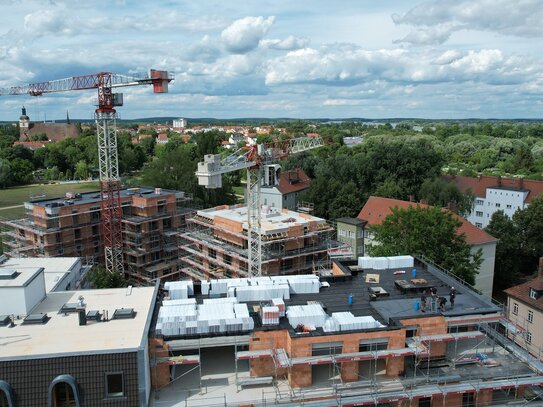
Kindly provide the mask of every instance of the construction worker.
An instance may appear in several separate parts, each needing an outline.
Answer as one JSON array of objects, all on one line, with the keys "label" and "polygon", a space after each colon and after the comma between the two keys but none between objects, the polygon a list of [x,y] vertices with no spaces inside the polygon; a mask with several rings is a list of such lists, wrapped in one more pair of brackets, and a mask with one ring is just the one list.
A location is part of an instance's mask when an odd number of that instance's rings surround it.
[{"label": "construction worker", "polygon": [[449,297],[451,305],[451,309],[454,308],[455,299],[456,295],[456,289],[453,287],[451,287],[449,295]]},{"label": "construction worker", "polygon": [[430,304],[431,312],[437,312],[437,303],[438,299],[437,294],[437,288],[433,287],[430,289],[431,293],[431,302]]},{"label": "construction worker", "polygon": [[424,312],[426,311],[427,301],[427,293],[425,289],[422,293],[421,298],[421,302],[420,307],[422,312]]},{"label": "construction worker", "polygon": [[445,312],[445,307],[446,301],[447,301],[445,297],[439,297],[439,309],[441,312]]}]

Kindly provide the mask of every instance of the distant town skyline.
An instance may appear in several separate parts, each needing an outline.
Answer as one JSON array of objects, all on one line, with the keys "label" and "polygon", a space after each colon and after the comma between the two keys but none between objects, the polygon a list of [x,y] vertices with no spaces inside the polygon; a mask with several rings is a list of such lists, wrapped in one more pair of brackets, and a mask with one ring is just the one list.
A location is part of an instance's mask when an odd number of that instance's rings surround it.
[{"label": "distant town skyline", "polygon": [[[69,2],[64,0],[0,0],[3,12],[0,16],[0,88],[103,71],[121,73],[144,72],[151,68],[173,71],[176,78],[167,95],[155,95],[146,87],[123,89],[125,106],[118,110],[122,119],[163,116],[230,118],[252,117],[333,118],[355,117],[372,118],[395,117],[442,118],[543,118],[543,25],[543,0],[380,1],[362,0],[297,2],[280,0],[264,4],[256,1],[206,1],[193,2],[169,0],[152,2],[122,1]],[[71,118],[92,119],[94,91],[66,93],[35,98],[28,96],[0,97],[0,120],[18,120],[22,104],[26,106],[31,120],[64,119],[68,109]]]}]

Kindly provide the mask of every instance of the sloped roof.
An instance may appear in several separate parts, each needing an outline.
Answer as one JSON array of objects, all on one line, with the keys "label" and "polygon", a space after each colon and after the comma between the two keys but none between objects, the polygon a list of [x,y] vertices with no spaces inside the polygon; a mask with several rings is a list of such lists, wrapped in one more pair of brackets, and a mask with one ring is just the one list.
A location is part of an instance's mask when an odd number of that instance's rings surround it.
[{"label": "sloped roof", "polygon": [[309,188],[310,180],[309,178],[302,169],[283,171],[280,174],[279,184],[278,184],[277,188],[281,194],[287,194],[302,191]]},{"label": "sloped roof", "polygon": [[543,290],[543,275],[540,275],[534,279],[522,284],[504,290],[506,294],[512,297],[520,300],[528,305],[543,311],[543,296],[541,296],[537,299],[530,298],[530,289],[532,288],[538,291]]},{"label": "sloped roof", "polygon": [[[371,196],[370,196],[368,200],[356,218],[368,221],[368,225],[380,225],[385,218],[392,213],[392,208],[406,209],[413,206],[417,207],[426,208],[431,206],[421,203]],[[453,216],[461,222],[461,226],[457,229],[459,234],[465,233],[466,242],[471,245],[477,245],[495,242],[498,240],[483,230],[478,228],[463,218],[452,212],[447,209],[442,209],[443,211],[450,212]]]},{"label": "sloped roof", "polygon": [[543,181],[532,180],[528,180],[520,178],[513,178],[490,176],[469,177],[463,176],[444,176],[445,180],[455,183],[461,192],[466,192],[469,188],[475,196],[483,198],[486,196],[486,188],[499,188],[517,191],[528,191],[528,194],[525,200],[526,203],[530,203],[532,199],[543,193]]},{"label": "sloped roof", "polygon": [[25,142],[25,139],[35,135],[41,134],[45,133],[48,139],[55,142],[60,141],[66,138],[75,138],[79,135],[79,131],[76,125],[72,124],[60,123],[31,123],[28,130],[24,132],[22,130],[20,140]]}]

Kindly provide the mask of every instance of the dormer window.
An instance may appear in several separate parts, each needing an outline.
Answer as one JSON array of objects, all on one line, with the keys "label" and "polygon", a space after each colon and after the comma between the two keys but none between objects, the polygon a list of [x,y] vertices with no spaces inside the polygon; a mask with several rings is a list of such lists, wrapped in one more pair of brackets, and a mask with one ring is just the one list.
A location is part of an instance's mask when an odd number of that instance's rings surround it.
[{"label": "dormer window", "polygon": [[530,290],[530,298],[536,300],[537,300],[538,296],[538,292],[534,289],[532,287]]}]

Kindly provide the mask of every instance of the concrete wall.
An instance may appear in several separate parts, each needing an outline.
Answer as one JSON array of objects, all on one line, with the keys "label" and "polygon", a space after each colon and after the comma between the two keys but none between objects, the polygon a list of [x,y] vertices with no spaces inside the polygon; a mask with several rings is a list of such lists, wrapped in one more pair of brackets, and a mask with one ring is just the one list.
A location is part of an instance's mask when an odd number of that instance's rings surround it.
[{"label": "concrete wall", "polygon": [[30,313],[32,309],[44,299],[45,295],[45,282],[43,268],[26,286],[12,287],[0,287],[0,315],[13,315],[22,317]]},{"label": "concrete wall", "polygon": [[479,245],[473,245],[470,252],[474,253],[481,248],[482,252],[482,257],[483,261],[479,269],[479,273],[475,277],[475,287],[482,292],[482,294],[490,298],[493,297],[492,296],[495,262],[496,242]]},{"label": "concrete wall", "polygon": [[[543,360],[543,335],[540,334],[543,332],[543,312],[520,301],[512,297],[508,297],[508,318],[515,324],[527,332],[531,332],[531,343],[527,343],[525,335],[515,335],[514,338],[515,342],[535,356]],[[533,314],[533,322],[528,322],[528,314],[531,310]],[[516,303],[518,312],[514,313]]]}]

